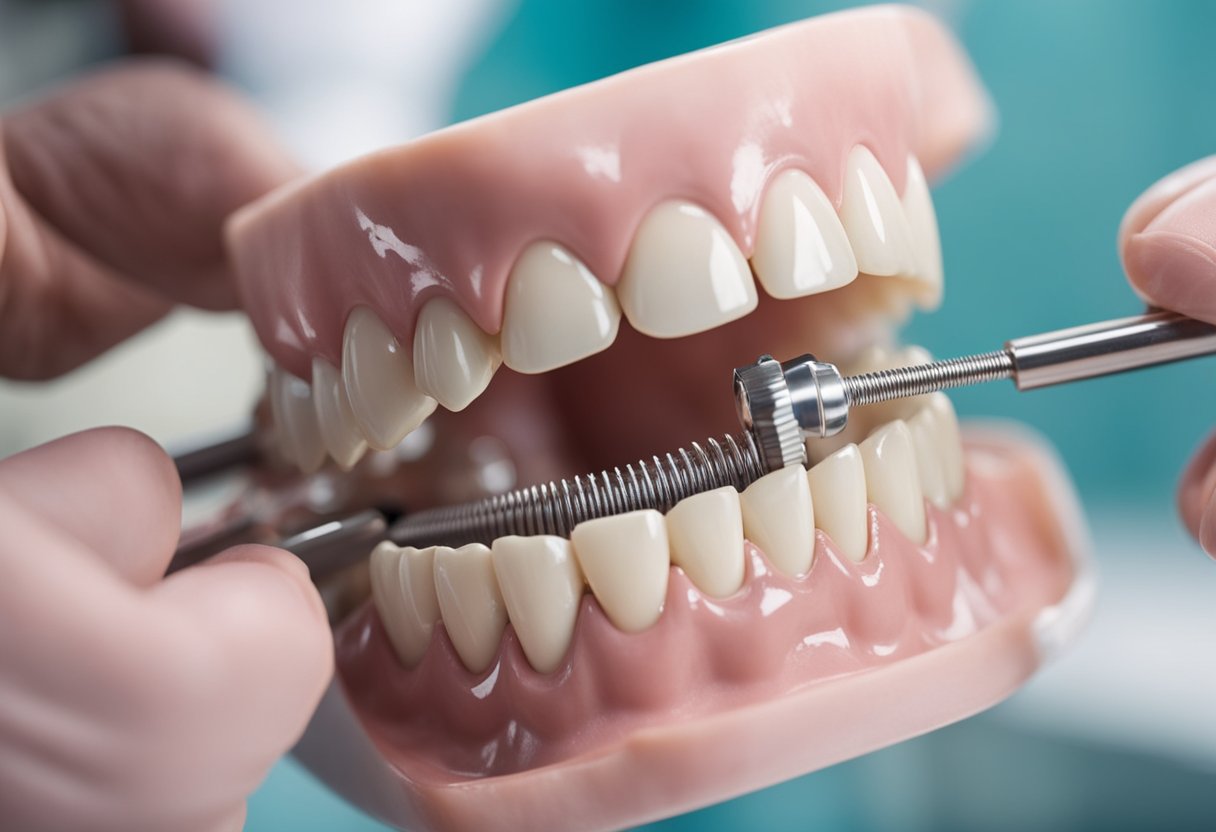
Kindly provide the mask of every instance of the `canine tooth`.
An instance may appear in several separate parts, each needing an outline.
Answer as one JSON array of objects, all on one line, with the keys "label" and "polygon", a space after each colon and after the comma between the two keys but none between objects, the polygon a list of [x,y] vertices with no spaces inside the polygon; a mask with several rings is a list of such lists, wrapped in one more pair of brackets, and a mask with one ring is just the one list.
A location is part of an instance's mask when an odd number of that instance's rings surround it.
[{"label": "canine tooth", "polygon": [[758,279],[768,294],[776,298],[793,298],[828,291],[851,283],[858,274],[857,262],[843,227],[831,203],[812,179],[802,171],[790,170],[781,174],[770,186],[764,198],[758,223],[755,247],[751,260]]},{"label": "canine tooth", "polygon": [[495,338],[485,333],[450,298],[438,297],[425,304],[418,317],[413,347],[413,358],[415,378],[419,389],[436,400],[450,411],[461,411],[486,389],[501,361]]},{"label": "canine tooth", "polygon": [[507,613],[495,573],[490,549],[482,544],[474,543],[458,548],[436,547],[434,554],[434,580],[439,609],[448,635],[466,668],[475,673],[481,673],[489,667],[495,656],[507,621]]},{"label": "canine tooth", "polygon": [[283,444],[292,460],[304,471],[310,473],[318,469],[324,461],[325,451],[322,441],[312,400],[312,389],[308,382],[302,380],[280,368],[276,367],[272,377],[273,387],[271,393],[273,403],[272,408],[277,417]]},{"label": "canine tooth", "polygon": [[542,373],[574,362],[608,348],[616,339],[621,315],[615,292],[597,280],[585,265],[564,248],[550,241],[530,245],[516,261],[507,284],[501,342],[504,364],[521,373]]},{"label": "canine tooth", "polygon": [[866,475],[859,447],[849,443],[811,468],[807,474],[815,515],[815,524],[827,534],[842,553],[854,561],[863,561],[867,550],[868,536],[866,503],[867,497]]},{"label": "canine tooth", "polygon": [[940,304],[943,292],[943,273],[940,237],[935,211],[926,179],[917,159],[910,155],[908,159],[907,178],[902,204],[910,231],[914,258],[916,263],[915,274],[917,284],[920,288],[917,299],[920,306],[925,309],[934,309]]},{"label": "canine tooth", "polygon": [[856,146],[850,153],[847,160],[840,217],[852,247],[860,272],[871,275],[888,276],[913,274],[917,265],[908,221],[894,187],[873,154],[863,146]]},{"label": "canine tooth", "polygon": [[367,444],[357,426],[341,376],[337,369],[322,359],[315,357],[312,366],[314,407],[322,441],[329,454],[343,470],[350,470],[365,452]]},{"label": "canine tooth", "polygon": [[493,564],[510,620],[529,663],[540,673],[549,673],[557,669],[570,646],[583,592],[583,578],[569,540],[554,536],[505,536],[495,540],[492,545]]},{"label": "canine tooth", "polygon": [[385,540],[373,550],[370,560],[371,583],[373,598],[386,632],[401,662],[408,667],[416,665],[426,651],[431,639],[434,625],[440,616],[434,581],[434,547],[420,550],[410,547],[400,548]]},{"label": "canine tooth", "polygon": [[629,322],[642,333],[659,338],[676,338],[704,331],[745,316],[757,306],[757,295],[750,269],[737,246],[721,223],[704,209],[691,203],[673,201],[661,204],[652,210],[642,222],[633,241],[617,290],[619,301]]},{"label": "canine tooth", "polygon": [[751,484],[740,496],[744,535],[761,549],[776,569],[789,576],[801,576],[810,570],[814,551],[814,509],[807,473],[799,466],[789,466],[769,473]]},{"label": "canine tooth", "polygon": [[900,419],[878,429],[859,446],[864,469],[868,499],[890,519],[903,534],[914,542],[925,542],[926,527],[923,496],[916,466],[916,453],[908,426]]},{"label": "canine tooth", "polygon": [[670,561],[668,540],[663,515],[656,511],[647,509],[586,521],[576,526],[571,536],[571,542],[587,581],[607,616],[619,629],[629,632],[645,630],[656,622],[662,610],[666,594]]},{"label": "canine tooth", "polygon": [[365,307],[357,307],[351,313],[346,325],[343,349],[343,378],[354,417],[370,446],[379,450],[390,450],[433,412],[437,404],[435,400],[421,392],[415,384],[413,364],[410,357],[375,313]]},{"label": "canine tooth", "polygon": [[696,586],[711,597],[727,597],[741,587],[744,579],[743,526],[739,495],[733,487],[728,486],[686,497],[665,515],[671,562],[681,567]]},{"label": "canine tooth", "polygon": [[925,497],[936,506],[945,507],[951,503],[944,465],[943,430],[937,410],[928,406],[924,406],[908,420],[907,424],[912,436],[922,491]]}]

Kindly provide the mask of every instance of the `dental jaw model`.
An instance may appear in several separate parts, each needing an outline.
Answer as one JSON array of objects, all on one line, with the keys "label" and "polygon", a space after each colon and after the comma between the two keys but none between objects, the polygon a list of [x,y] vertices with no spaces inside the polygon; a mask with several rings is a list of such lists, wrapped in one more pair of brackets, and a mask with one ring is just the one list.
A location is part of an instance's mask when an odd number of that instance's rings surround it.
[{"label": "dental jaw model", "polygon": [[[355,162],[250,206],[231,225],[230,242],[249,312],[274,362],[269,397],[282,452],[306,472],[330,462],[359,474],[366,449],[390,449],[419,429],[433,433],[436,460],[403,500],[413,510],[624,462],[731,429],[735,419],[721,377],[759,354],[817,353],[855,373],[924,361],[924,351],[889,347],[890,330],[915,306],[932,309],[942,298],[942,261],[926,178],[944,169],[987,129],[987,103],[957,45],[921,12],[882,8],[824,17],[644,68],[470,122]],[[379,545],[369,559],[371,598],[336,625],[339,676],[297,752],[325,781],[370,812],[403,828],[610,829],[676,813],[786,779],[948,723],[988,706],[1014,690],[1072,630],[1086,602],[1077,520],[1066,484],[1038,445],[992,432],[964,442],[948,398],[936,393],[859,410],[843,434],[808,445],[808,465],[775,469],[742,490],[715,488],[684,498],[663,513],[650,508],[584,521],[563,535],[511,535],[460,547]],[[442,450],[491,438],[504,449],[509,482],[482,478],[480,492],[444,470]]]}]

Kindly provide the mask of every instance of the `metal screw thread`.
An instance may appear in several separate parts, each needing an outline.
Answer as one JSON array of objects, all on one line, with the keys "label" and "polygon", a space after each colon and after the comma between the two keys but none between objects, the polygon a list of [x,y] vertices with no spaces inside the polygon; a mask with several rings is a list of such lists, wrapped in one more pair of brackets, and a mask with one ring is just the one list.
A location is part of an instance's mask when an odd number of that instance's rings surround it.
[{"label": "metal screw thread", "polygon": [[420,547],[439,544],[453,546],[476,542],[487,544],[504,535],[555,535],[568,537],[576,525],[587,520],[649,508],[665,512],[687,496],[728,485],[740,491],[767,473],[751,434],[745,433],[717,440],[713,439],[624,467],[523,488],[462,505],[429,509],[405,516],[390,530],[389,536],[396,544]]},{"label": "metal screw thread", "polygon": [[889,369],[844,378],[843,382],[850,406],[862,406],[904,397],[919,395],[945,389],[1012,377],[1015,369],[1013,354],[1004,350],[916,365]]}]

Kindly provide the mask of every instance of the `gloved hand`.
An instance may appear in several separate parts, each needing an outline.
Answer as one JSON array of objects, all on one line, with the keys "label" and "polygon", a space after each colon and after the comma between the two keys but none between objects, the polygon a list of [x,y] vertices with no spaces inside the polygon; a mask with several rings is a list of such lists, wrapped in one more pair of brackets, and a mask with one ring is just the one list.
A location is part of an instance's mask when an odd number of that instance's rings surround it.
[{"label": "gloved hand", "polygon": [[[0,462],[0,830],[237,830],[244,821],[244,802],[274,762],[300,736],[332,672],[332,645],[321,601],[301,562],[284,551],[252,546],[233,549],[210,563],[161,579],[180,532],[180,485],[171,461],[150,439],[126,429],[100,429],[68,437]],[[163,63],[133,64],[95,76],[0,121],[0,376],[43,379],[75,367],[159,318],[177,301],[223,309],[237,302],[223,262],[222,221],[234,208],[294,175],[294,169],[249,111],[235,97],[199,74]]]},{"label": "gloved hand", "polygon": [[[1134,202],[1124,217],[1119,236],[1120,254],[1134,290],[1154,304],[1216,325],[1216,157],[1210,157],[1180,169],[1156,183]],[[1216,431],[1202,445],[1184,471],[1177,496],[1182,520],[1207,553],[1216,558]]]}]

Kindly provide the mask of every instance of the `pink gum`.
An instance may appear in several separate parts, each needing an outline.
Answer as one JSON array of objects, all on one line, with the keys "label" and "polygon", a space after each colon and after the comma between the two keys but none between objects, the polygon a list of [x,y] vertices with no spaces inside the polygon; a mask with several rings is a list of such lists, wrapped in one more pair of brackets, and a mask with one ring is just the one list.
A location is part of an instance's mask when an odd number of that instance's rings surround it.
[{"label": "pink gum", "polygon": [[656,203],[685,198],[717,214],[745,254],[752,252],[760,195],[773,176],[791,166],[808,172],[838,205],[845,159],[854,145],[869,146],[902,192],[908,152],[914,152],[931,177],[984,135],[989,125],[989,105],[966,57],[948,32],[928,14],[901,7],[876,7],[818,18],[635,70],[443,130],[397,148],[386,150],[273,194],[238,213],[229,226],[229,242],[244,301],[263,343],[286,369],[308,379],[311,356],[320,355],[339,367],[342,329],[350,310],[361,303],[378,311],[399,339],[409,343],[417,310],[436,293],[453,297],[485,332],[500,330],[505,282],[515,258],[532,242],[549,238],[571,248],[605,284],[616,284],[636,227]]}]

